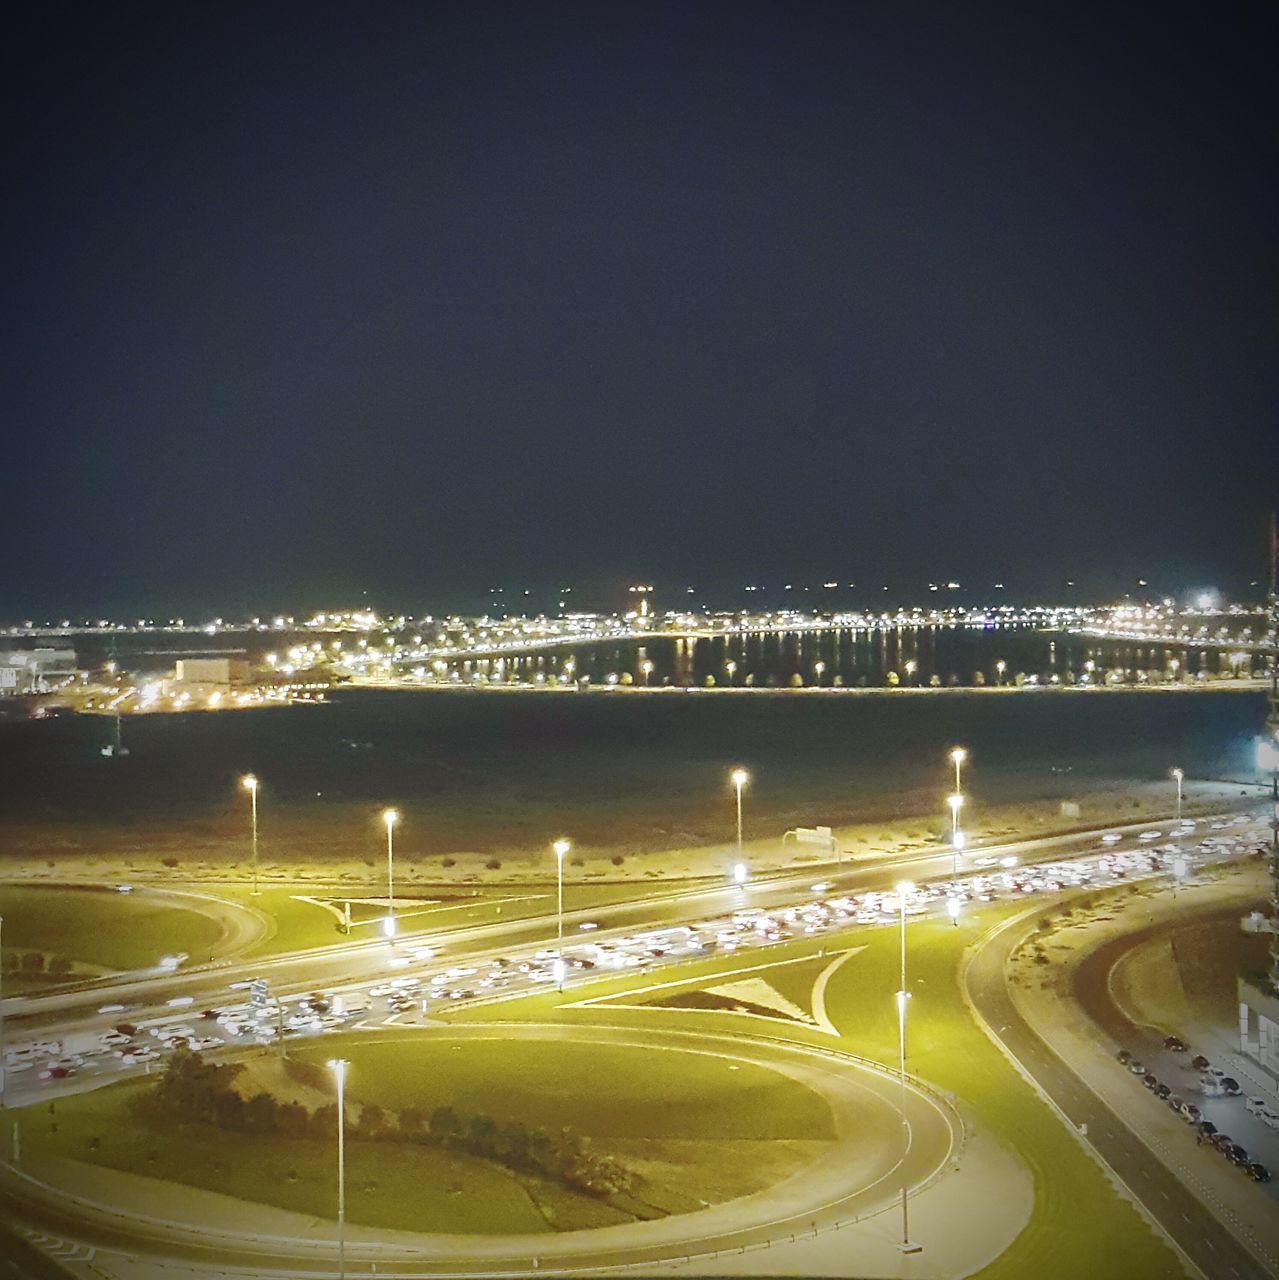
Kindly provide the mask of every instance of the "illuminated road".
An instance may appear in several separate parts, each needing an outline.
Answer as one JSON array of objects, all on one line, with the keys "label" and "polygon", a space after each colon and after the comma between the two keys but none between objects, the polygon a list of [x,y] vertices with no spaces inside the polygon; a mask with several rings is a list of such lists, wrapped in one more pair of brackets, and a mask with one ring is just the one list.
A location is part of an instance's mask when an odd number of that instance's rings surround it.
[{"label": "illuminated road", "polygon": [[986,1025],[986,1031],[1015,1059],[1072,1125],[1087,1124],[1087,1141],[1122,1180],[1150,1214],[1210,1280],[1270,1280],[1271,1275],[1178,1178],[1150,1152],[1137,1133],[1120,1119],[1025,1022],[1013,1000],[1006,981],[1009,958],[1028,931],[1028,917],[1019,917],[996,929],[961,974],[968,998]]},{"label": "illuminated road", "polygon": [[[380,1275],[524,1275],[533,1256],[558,1271],[596,1272],[621,1265],[653,1265],[669,1259],[734,1251],[798,1233],[828,1229],[894,1203],[901,1183],[918,1188],[948,1167],[963,1137],[960,1119],[944,1102],[909,1082],[903,1093],[895,1073],[835,1049],[762,1036],[661,1029],[646,1022],[641,1026],[476,1025],[431,1031],[462,1043],[496,1038],[598,1043],[647,1053],[671,1050],[703,1054],[780,1072],[822,1095],[831,1107],[836,1136],[827,1152],[773,1187],[693,1213],[562,1234],[518,1236],[436,1236],[349,1227],[346,1250],[351,1263],[376,1264]],[[0,1167],[7,1199],[28,1225],[105,1248],[128,1249],[186,1261],[292,1275],[331,1274],[334,1247],[333,1226],[296,1215],[299,1235],[191,1224],[71,1201],[7,1167]],[[902,1147],[899,1104],[904,1103],[906,1147]]]}]

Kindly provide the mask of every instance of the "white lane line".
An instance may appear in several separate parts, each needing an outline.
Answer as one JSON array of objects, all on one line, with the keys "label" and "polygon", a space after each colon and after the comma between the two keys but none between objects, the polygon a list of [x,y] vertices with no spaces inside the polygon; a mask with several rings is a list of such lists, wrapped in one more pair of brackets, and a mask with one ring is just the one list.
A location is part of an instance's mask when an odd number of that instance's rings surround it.
[{"label": "white lane line", "polygon": [[864,945],[850,948],[833,960],[820,973],[814,983],[811,999],[813,1016],[820,1028],[828,1034],[838,1037],[840,1033],[830,1020],[826,1012],[825,995],[828,983],[840,966],[853,956],[866,949]]}]

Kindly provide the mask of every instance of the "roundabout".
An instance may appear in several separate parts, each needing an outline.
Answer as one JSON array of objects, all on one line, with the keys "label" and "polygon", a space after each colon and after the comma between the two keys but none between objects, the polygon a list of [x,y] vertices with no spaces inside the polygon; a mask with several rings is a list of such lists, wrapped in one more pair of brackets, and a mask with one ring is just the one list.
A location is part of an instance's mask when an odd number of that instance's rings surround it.
[{"label": "roundabout", "polygon": [[[962,1140],[962,1124],[951,1107],[913,1081],[839,1050],[761,1035],[739,1035],[618,1024],[492,1023],[409,1030],[350,1038],[351,1051],[411,1052],[418,1042],[465,1055],[499,1046],[534,1060],[536,1056],[634,1058],[639,1080],[650,1070],[676,1078],[703,1072],[742,1074],[802,1099],[809,1129],[820,1114],[828,1133],[814,1157],[772,1185],[686,1212],[577,1230],[473,1234],[367,1227],[348,1215],[346,1257],[348,1270],[383,1275],[526,1274],[532,1265],[561,1272],[648,1266],[738,1252],[864,1220],[896,1204],[903,1185],[918,1191],[948,1168]],[[336,1256],[336,1224],[332,1219],[292,1212],[152,1178],[94,1169],[101,1176],[70,1178],[62,1160],[56,1191],[32,1169],[4,1168],[5,1182],[32,1227],[88,1245],[166,1262],[208,1263],[214,1260],[255,1273],[331,1274]],[[572,1089],[614,1090],[620,1110],[627,1104],[620,1072],[613,1079],[573,1080]]]}]

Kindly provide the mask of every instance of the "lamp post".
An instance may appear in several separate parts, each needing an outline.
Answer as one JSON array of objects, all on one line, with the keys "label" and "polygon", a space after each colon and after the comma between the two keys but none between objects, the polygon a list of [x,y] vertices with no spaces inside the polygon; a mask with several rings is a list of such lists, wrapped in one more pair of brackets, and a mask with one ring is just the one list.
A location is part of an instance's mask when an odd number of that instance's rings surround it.
[{"label": "lamp post", "polygon": [[814,665],[814,670],[816,683],[820,685],[822,676],[826,668],[824,661],[817,661]]},{"label": "lamp post", "polygon": [[649,659],[644,659],[641,663],[641,671],[643,675],[644,686],[648,688],[649,682],[649,678],[654,668],[653,662]]},{"label": "lamp post", "polygon": [[344,1093],[346,1060],[334,1059],[327,1062],[335,1077],[337,1106],[337,1169],[338,1191],[338,1270],[339,1280],[345,1280],[345,1153],[344,1130]]},{"label": "lamp post", "polygon": [[996,662],[995,667],[997,675],[997,686],[1002,687],[1004,673],[1006,669],[1006,662],[1001,659]]},{"label": "lamp post", "polygon": [[1179,826],[1182,818],[1183,785],[1184,771],[1179,767],[1172,769],[1170,775],[1176,784],[1176,817]]},{"label": "lamp post", "polygon": [[914,674],[917,668],[917,664],[915,660],[911,659],[905,663],[905,670],[907,677],[907,682],[908,686],[913,685],[913,680]]},{"label": "lamp post", "polygon": [[387,843],[387,875],[388,913],[383,922],[383,932],[387,938],[393,940],[397,930],[394,899],[394,856],[393,833],[399,815],[395,808],[385,809],[382,816],[386,827]]},{"label": "lamp post", "polygon": [[737,666],[736,661],[730,660],[725,663],[725,670],[729,680],[730,686],[733,682],[733,680]]},{"label": "lamp post", "polygon": [[251,896],[260,896],[259,879],[257,813],[258,780],[254,774],[247,774],[241,780],[242,787],[250,793],[251,827],[251,849],[252,879]]},{"label": "lamp post", "polygon": [[743,847],[742,796],[744,786],[749,781],[749,774],[744,768],[736,768],[731,772],[730,779],[735,789],[736,797],[736,849],[739,862],[742,857]]},{"label": "lamp post", "polygon": [[[904,1134],[909,1132],[905,1106],[906,1092],[906,1012],[909,995],[906,986],[906,896],[914,892],[914,883],[903,881],[894,886],[899,905],[900,931],[900,987],[896,994],[899,1028],[899,1106]],[[908,1189],[903,1166],[903,1180],[901,1190],[902,1224],[902,1238],[898,1248],[905,1253],[920,1252],[920,1246],[910,1240],[908,1213]]]},{"label": "lamp post", "polygon": [[553,842],[552,848],[556,858],[557,878],[557,947],[562,947],[563,933],[563,866],[564,860],[571,847],[570,841],[561,837]]},{"label": "lamp post", "polygon": [[949,758],[955,768],[955,793],[962,793],[961,776],[961,768],[967,757],[967,752],[965,748],[957,746],[950,751]]}]

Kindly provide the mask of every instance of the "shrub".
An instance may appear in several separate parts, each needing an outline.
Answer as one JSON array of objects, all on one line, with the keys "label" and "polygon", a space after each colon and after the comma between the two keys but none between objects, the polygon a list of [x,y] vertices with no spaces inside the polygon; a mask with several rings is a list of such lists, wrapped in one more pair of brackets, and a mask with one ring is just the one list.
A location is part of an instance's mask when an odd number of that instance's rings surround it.
[{"label": "shrub", "polygon": [[619,854],[613,856],[610,860],[613,866],[621,866],[624,861],[624,856]]},{"label": "shrub", "polygon": [[179,860],[175,857],[169,856],[161,860],[163,866],[170,869],[178,868]]},{"label": "shrub", "polygon": [[502,864],[500,860],[496,858],[490,858],[485,863],[485,868],[488,870],[497,870],[501,868]]},{"label": "shrub", "polygon": [[441,860],[441,865],[446,868],[450,868],[456,865],[456,860],[450,856],[446,856]]}]

